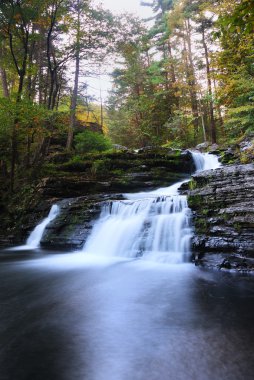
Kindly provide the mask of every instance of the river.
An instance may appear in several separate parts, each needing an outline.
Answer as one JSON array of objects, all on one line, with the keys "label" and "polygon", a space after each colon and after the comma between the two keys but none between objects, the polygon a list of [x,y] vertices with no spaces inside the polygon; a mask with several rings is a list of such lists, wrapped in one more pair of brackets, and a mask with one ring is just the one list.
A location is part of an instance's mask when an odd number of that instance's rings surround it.
[{"label": "river", "polygon": [[211,272],[197,268],[191,264],[161,264],[139,259],[115,257],[93,257],[84,253],[51,253],[38,250],[16,252],[0,251],[0,277],[1,281],[0,304],[0,380],[188,380],[252,380],[254,371],[254,277],[218,271]]}]

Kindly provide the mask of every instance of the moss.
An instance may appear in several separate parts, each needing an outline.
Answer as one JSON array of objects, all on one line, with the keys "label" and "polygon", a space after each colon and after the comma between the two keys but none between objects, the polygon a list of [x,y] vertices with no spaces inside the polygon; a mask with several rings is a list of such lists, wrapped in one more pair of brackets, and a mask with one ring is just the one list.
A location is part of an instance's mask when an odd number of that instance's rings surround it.
[{"label": "moss", "polygon": [[248,151],[244,152],[242,152],[240,156],[240,160],[241,164],[247,164],[252,162],[252,158]]},{"label": "moss", "polygon": [[202,196],[200,195],[191,195],[189,196],[188,197],[188,203],[190,207],[190,208],[194,208],[194,209],[198,207],[202,204]]},{"label": "moss", "polygon": [[127,173],[122,169],[114,169],[116,170],[112,170],[111,173],[115,176],[121,177],[125,175]]},{"label": "moss", "polygon": [[229,221],[232,217],[233,216],[226,213],[224,213],[221,215],[224,220],[225,221]]},{"label": "moss", "polygon": [[222,164],[234,164],[238,161],[239,157],[239,152],[234,151],[233,153],[226,151],[222,151],[220,155],[220,160]]},{"label": "moss", "polygon": [[233,226],[235,230],[239,233],[242,231],[242,227],[240,223],[233,223]]},{"label": "moss", "polygon": [[207,233],[209,228],[208,225],[206,218],[202,219],[204,218],[200,218],[196,220],[195,223],[196,232],[201,234],[205,234]]},{"label": "moss", "polygon": [[197,187],[197,183],[193,178],[189,181],[188,186],[189,184],[189,189],[191,190],[195,190]]},{"label": "moss", "polygon": [[92,175],[98,175],[103,174],[104,175],[108,173],[111,167],[111,161],[108,159],[103,159],[105,160],[99,159],[101,160],[96,160],[94,161],[90,170]]}]

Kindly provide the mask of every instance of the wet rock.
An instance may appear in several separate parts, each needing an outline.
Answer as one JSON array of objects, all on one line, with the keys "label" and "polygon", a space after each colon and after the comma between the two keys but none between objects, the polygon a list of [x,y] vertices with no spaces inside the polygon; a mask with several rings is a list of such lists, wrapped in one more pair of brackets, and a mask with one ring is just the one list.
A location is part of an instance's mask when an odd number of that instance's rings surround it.
[{"label": "wet rock", "polygon": [[195,169],[190,151],[171,150],[163,148],[146,147],[138,153],[128,152],[111,153],[104,155],[102,159],[98,156],[78,162],[61,162],[62,156],[57,158],[57,161],[62,163],[57,167],[59,174],[42,179],[38,186],[37,190],[41,195],[42,198],[57,197],[62,199],[82,196],[88,194],[100,193],[137,191],[153,189],[163,186],[168,186],[178,181],[188,177]]},{"label": "wet rock", "polygon": [[[240,255],[242,259],[246,259],[254,258],[254,164],[248,164],[246,165],[237,165],[227,166],[211,171],[202,172],[194,175],[190,185],[191,189],[188,196],[189,201],[189,205],[193,211],[193,220],[195,227],[195,237],[193,240],[193,251],[202,256],[203,262],[207,262],[207,257],[209,257],[209,266],[214,256],[214,266],[224,268],[228,266],[227,261],[224,262],[226,253],[231,267],[234,267],[234,259]],[[224,255],[220,262],[218,262],[218,255]]]},{"label": "wet rock", "polygon": [[40,180],[34,191],[22,206],[18,215],[16,206],[15,214],[8,216],[0,237],[0,243],[6,244],[6,235],[9,242],[15,244],[20,244],[24,242],[29,234],[38,223],[47,216],[52,204],[61,202],[62,214],[52,223],[48,227],[41,244],[47,248],[58,247],[80,247],[83,243],[88,232],[91,228],[91,222],[96,216],[99,211],[99,203],[105,199],[105,194],[111,198],[120,193],[134,192],[155,189],[159,187],[167,186],[189,177],[195,170],[194,164],[190,151],[173,150],[166,148],[149,147],[138,152],[124,151],[101,154],[86,155],[82,160],[74,161],[70,153],[62,152],[52,153],[48,159],[50,169],[49,174]]},{"label": "wet rock", "polygon": [[[80,197],[68,199],[58,202],[60,209],[60,213],[46,228],[41,241],[40,244],[43,248],[54,249],[81,249],[89,234],[93,226],[94,221],[96,220],[100,213],[102,204],[107,201],[111,196],[99,194],[97,195]],[[121,198],[120,194],[117,198]]]},{"label": "wet rock", "polygon": [[127,151],[130,150],[126,147],[118,144],[113,144],[112,147],[114,150],[123,151]]},{"label": "wet rock", "polygon": [[209,143],[207,142],[203,142],[205,143],[198,144],[196,147],[197,150],[202,151],[206,151],[209,146]]}]

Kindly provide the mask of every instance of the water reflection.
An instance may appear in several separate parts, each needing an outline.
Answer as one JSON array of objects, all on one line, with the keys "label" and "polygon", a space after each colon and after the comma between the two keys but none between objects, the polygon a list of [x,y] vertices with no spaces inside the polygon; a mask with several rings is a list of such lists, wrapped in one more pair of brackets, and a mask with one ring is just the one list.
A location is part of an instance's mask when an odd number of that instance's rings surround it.
[{"label": "water reflection", "polygon": [[103,261],[79,253],[71,254],[47,255],[38,252],[35,259],[28,253],[22,253],[11,260],[2,252],[0,259],[5,258],[4,265],[0,266],[1,289],[0,335],[1,349],[0,379],[67,380],[153,380],[186,379],[214,380],[220,379],[247,380],[253,378],[253,355],[252,349],[254,334],[252,324],[254,313],[253,301],[254,293],[254,278],[201,271],[189,264],[175,265],[156,264],[138,260],[107,259]]}]

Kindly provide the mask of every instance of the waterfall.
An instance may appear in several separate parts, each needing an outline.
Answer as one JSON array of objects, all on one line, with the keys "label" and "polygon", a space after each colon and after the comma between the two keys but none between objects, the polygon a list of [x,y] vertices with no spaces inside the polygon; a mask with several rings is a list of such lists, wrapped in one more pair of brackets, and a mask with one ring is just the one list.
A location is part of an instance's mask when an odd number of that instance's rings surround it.
[{"label": "waterfall", "polygon": [[12,248],[9,250],[21,250],[34,249],[39,247],[41,239],[46,228],[48,224],[56,218],[60,211],[60,207],[58,205],[54,204],[51,208],[51,209],[48,215],[41,223],[36,226],[29,236],[27,240],[25,245]]},{"label": "waterfall", "polygon": [[[187,197],[183,195],[179,195],[178,189],[186,180],[165,188],[161,188],[154,191],[129,194],[124,194],[125,200],[111,201],[104,204],[99,219],[94,226],[92,232],[82,250],[90,254],[104,256],[120,256],[132,258],[138,257],[159,262],[178,263],[186,261],[190,255],[190,245],[192,236],[191,211],[188,207],[187,201]],[[208,154],[203,154],[196,152],[191,152],[197,171],[216,168],[220,165],[216,156]]]},{"label": "waterfall", "polygon": [[58,205],[54,204],[51,208],[51,209],[47,217],[38,225],[35,228],[31,233],[27,240],[26,245],[31,248],[37,248],[39,245],[44,232],[47,225],[56,218],[59,213],[60,209]]},{"label": "waterfall", "polygon": [[191,152],[193,160],[195,164],[196,170],[198,172],[205,170],[209,170],[218,168],[222,164],[220,164],[217,156],[212,154],[207,153],[193,152],[194,151]]}]

